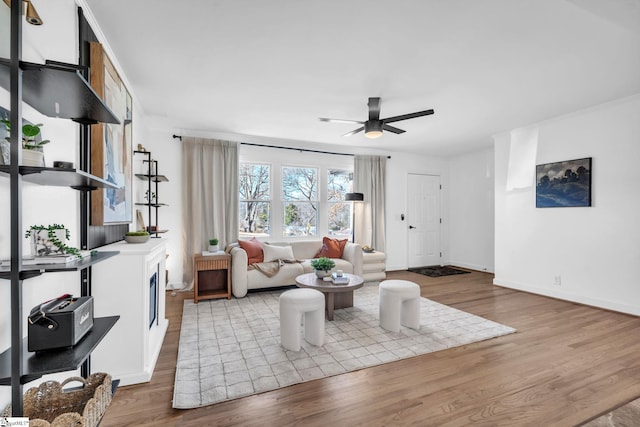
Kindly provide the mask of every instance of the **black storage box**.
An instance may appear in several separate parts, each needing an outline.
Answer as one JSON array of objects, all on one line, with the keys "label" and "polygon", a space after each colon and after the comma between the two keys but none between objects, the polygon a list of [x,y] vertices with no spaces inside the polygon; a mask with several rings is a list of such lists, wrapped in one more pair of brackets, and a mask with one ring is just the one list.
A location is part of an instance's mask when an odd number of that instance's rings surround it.
[{"label": "black storage box", "polygon": [[76,297],[64,295],[54,300],[48,301],[32,309],[29,316],[28,329],[28,351],[40,351],[74,346],[92,329],[94,312],[92,296]]}]

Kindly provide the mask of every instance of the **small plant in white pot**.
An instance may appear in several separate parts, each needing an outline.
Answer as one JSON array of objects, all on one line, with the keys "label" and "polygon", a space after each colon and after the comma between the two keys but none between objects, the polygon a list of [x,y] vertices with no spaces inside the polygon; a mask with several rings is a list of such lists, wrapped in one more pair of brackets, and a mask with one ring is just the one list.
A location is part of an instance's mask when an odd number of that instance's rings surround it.
[{"label": "small plant in white pot", "polygon": [[[22,165],[27,166],[45,166],[44,157],[43,146],[51,141],[41,139],[41,128],[42,124],[24,124],[22,127]],[[7,119],[1,119],[0,122],[4,124],[8,135],[5,139],[10,142],[10,138],[9,134],[11,130],[11,122]]]},{"label": "small plant in white pot", "polygon": [[31,238],[31,254],[38,257],[47,256],[59,256],[69,254],[82,258],[80,251],[76,248],[68,246],[65,242],[70,239],[70,232],[63,224],[52,224],[47,226],[39,225],[31,225],[25,234],[25,238]]},{"label": "small plant in white pot", "polygon": [[209,243],[208,250],[210,252],[215,252],[219,251],[219,245],[218,247],[219,241],[219,239],[215,238],[211,238],[213,239],[209,239]]},{"label": "small plant in white pot", "polygon": [[331,273],[329,271],[335,267],[335,262],[329,258],[323,257],[311,260],[311,265],[314,269],[317,277],[320,278],[328,277]]}]

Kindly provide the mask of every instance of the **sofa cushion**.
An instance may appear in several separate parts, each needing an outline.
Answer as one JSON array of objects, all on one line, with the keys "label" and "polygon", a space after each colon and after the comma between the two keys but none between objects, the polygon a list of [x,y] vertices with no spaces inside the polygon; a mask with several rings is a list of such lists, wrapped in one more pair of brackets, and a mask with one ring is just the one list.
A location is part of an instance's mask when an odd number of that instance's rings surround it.
[{"label": "sofa cushion", "polygon": [[292,246],[280,246],[270,245],[266,243],[262,245],[262,249],[264,254],[264,262],[276,261],[277,260],[294,260],[295,258],[293,254]]},{"label": "sofa cushion", "polygon": [[315,258],[323,257],[332,258],[341,258],[343,254],[344,248],[348,240],[347,239],[339,240],[327,237],[324,237],[322,246],[320,250],[316,255]]},{"label": "sofa cushion", "polygon": [[261,243],[255,237],[249,240],[237,240],[240,246],[247,254],[248,264],[258,263],[264,261],[264,257],[263,250]]}]

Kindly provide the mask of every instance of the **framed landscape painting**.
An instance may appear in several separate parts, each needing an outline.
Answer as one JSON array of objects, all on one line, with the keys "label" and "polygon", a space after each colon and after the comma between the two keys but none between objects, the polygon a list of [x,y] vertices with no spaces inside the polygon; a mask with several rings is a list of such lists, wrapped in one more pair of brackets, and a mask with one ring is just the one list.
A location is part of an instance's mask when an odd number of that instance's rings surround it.
[{"label": "framed landscape painting", "polygon": [[591,192],[592,158],[587,158],[544,164],[536,165],[536,208],[559,207],[586,207],[591,206]]}]

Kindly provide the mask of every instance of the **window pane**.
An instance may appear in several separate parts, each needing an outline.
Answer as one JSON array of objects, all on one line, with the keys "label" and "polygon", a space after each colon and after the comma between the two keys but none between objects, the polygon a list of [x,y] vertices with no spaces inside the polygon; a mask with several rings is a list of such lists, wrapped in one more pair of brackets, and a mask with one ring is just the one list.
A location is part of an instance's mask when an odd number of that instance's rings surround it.
[{"label": "window pane", "polygon": [[268,165],[244,163],[240,165],[239,188],[239,196],[240,200],[270,200],[270,166]]},{"label": "window pane", "polygon": [[318,207],[316,202],[285,202],[283,205],[283,236],[315,236],[317,233],[317,213]]},{"label": "window pane", "polygon": [[343,201],[345,193],[351,192],[353,173],[349,171],[339,170],[328,170],[328,185],[327,187],[328,201]]},{"label": "window pane", "polygon": [[241,236],[268,236],[270,233],[269,227],[270,221],[270,202],[244,201],[240,201],[239,212],[240,218],[239,231]]},{"label": "window pane", "polygon": [[318,194],[317,171],[315,168],[282,167],[282,187],[283,201],[317,201]]},{"label": "window pane", "polygon": [[339,202],[337,203],[329,203],[328,224],[329,235],[334,236],[351,236],[351,203]]},{"label": "window pane", "polygon": [[270,185],[270,166],[262,164],[240,163],[239,184],[239,197],[240,201],[239,212],[239,232],[241,236],[265,236],[270,234],[270,202],[271,198]]}]

